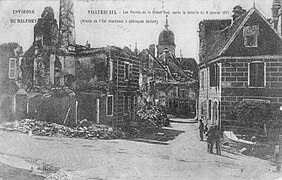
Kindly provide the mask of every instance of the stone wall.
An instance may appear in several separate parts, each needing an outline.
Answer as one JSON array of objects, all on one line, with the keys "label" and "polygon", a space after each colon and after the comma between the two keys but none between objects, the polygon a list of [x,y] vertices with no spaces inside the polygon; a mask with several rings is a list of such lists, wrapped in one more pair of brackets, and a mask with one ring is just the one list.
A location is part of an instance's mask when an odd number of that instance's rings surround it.
[{"label": "stone wall", "polygon": [[[245,99],[257,99],[266,100],[273,103],[282,103],[282,57],[268,56],[270,57],[254,58],[249,58],[227,59],[222,60],[221,86],[222,84],[221,105],[221,115],[222,123],[227,125],[230,124],[231,119],[230,115],[235,106],[241,101]],[[248,87],[248,69],[249,63],[254,61],[263,61],[265,64],[266,86],[261,88]]]}]

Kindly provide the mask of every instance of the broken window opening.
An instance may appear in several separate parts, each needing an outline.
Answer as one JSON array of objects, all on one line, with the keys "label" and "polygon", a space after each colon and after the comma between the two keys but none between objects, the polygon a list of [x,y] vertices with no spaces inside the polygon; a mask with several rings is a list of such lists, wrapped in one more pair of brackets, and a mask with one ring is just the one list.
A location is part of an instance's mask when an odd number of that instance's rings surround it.
[{"label": "broken window opening", "polygon": [[113,95],[108,95],[107,98],[107,104],[106,102],[107,107],[106,108],[108,117],[109,116],[113,116]]},{"label": "broken window opening", "polygon": [[56,57],[56,59],[54,63],[54,85],[55,87],[59,87],[60,86],[60,82],[62,67],[60,60]]},{"label": "broken window opening", "polygon": [[11,79],[15,79],[16,77],[16,58],[10,58],[9,61],[9,78]]}]

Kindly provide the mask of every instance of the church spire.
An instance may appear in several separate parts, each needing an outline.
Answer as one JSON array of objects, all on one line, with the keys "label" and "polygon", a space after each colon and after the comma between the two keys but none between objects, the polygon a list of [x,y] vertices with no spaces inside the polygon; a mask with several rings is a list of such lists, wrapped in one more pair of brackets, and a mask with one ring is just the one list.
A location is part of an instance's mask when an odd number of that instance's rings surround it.
[{"label": "church spire", "polygon": [[166,21],[164,26],[167,30],[169,26],[168,23],[168,15],[166,15]]}]

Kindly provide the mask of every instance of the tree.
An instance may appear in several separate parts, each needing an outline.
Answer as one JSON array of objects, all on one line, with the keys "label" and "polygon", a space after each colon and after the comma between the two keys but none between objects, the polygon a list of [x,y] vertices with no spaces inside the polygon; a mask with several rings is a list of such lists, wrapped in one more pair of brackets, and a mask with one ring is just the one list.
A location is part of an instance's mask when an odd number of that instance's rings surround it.
[{"label": "tree", "polygon": [[243,101],[239,103],[238,103],[234,110],[233,114],[238,122],[240,126],[244,126],[252,128],[261,128],[265,125],[269,127],[270,126],[276,127],[280,125],[281,117],[280,118],[281,115],[279,109],[279,104],[270,103],[257,101]]}]

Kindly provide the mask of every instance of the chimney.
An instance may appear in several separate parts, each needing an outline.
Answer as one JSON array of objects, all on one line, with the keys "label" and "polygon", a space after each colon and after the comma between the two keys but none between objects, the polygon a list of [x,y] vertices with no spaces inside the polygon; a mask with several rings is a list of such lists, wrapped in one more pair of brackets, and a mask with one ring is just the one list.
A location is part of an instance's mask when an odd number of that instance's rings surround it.
[{"label": "chimney", "polygon": [[183,59],[182,50],[180,50],[180,63],[182,63]]},{"label": "chimney", "polygon": [[137,57],[138,55],[138,53],[137,42],[135,42],[135,47],[134,52]]},{"label": "chimney", "polygon": [[155,44],[151,44],[150,46],[149,44],[149,51],[155,58]]},{"label": "chimney", "polygon": [[66,48],[70,45],[75,45],[76,43],[75,29],[74,10],[73,4],[72,0],[60,0],[59,19],[60,38],[60,43],[62,48]]},{"label": "chimney", "polygon": [[274,29],[278,30],[278,26],[279,16],[278,18],[279,14],[279,10],[281,7],[281,0],[273,0],[273,4],[271,9],[272,11],[272,15],[274,27]]},{"label": "chimney", "polygon": [[199,36],[199,58],[200,62],[203,56],[206,52],[207,49],[206,48],[207,41],[206,40],[206,35],[205,37],[206,32],[205,29],[206,25],[204,21],[201,21],[199,24],[199,32],[198,30]]},{"label": "chimney", "polygon": [[239,17],[247,11],[240,6],[238,5],[234,7],[232,13],[233,11],[233,15],[232,16],[234,22],[238,17]]}]

